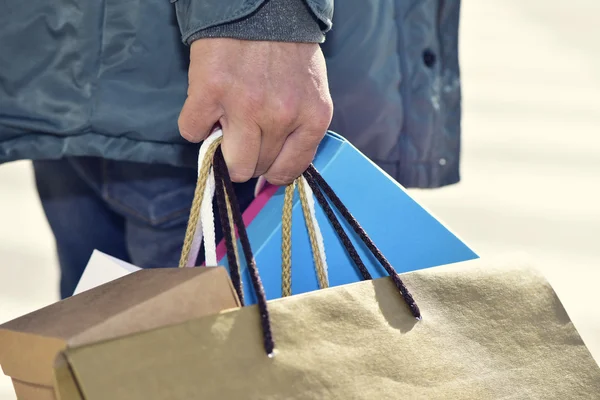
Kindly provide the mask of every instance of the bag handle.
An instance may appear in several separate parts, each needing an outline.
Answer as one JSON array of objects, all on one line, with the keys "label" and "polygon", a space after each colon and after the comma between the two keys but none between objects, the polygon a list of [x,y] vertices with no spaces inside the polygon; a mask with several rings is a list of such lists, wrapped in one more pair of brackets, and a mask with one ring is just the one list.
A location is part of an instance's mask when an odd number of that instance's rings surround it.
[{"label": "bag handle", "polygon": [[[250,275],[253,288],[257,298],[265,350],[269,357],[273,357],[275,348],[265,292],[253,254],[242,215],[220,146],[220,137],[207,145],[206,157],[200,163],[198,179],[179,266],[184,267],[191,264],[190,255],[197,239],[200,218],[199,211],[204,200],[210,174],[214,172],[215,191],[219,214],[225,238],[232,282],[243,306],[243,294],[235,236],[236,227],[239,234],[243,252]],[[392,266],[312,164],[296,182],[300,188],[301,203],[308,204],[308,196],[307,187],[312,192],[341,240],[347,252],[359,270],[364,280],[372,279],[354,246],[338,220],[326,197],[333,204],[390,276],[415,318],[421,320],[420,311],[414,299]],[[284,266],[291,266],[291,229],[286,229],[283,235],[287,237],[282,243],[282,258]],[[291,228],[291,210],[294,188],[293,184],[286,188],[286,197],[283,220],[290,220],[285,226]],[[308,232],[316,232],[315,225],[311,227],[308,221],[312,218],[310,207],[303,207],[304,217],[311,216],[307,220]],[[310,244],[317,243],[313,248],[313,256],[320,253],[321,245],[316,237]],[[320,275],[319,268],[316,258],[314,259]],[[291,292],[291,269],[289,279]],[[211,154],[214,154],[211,168]],[[285,246],[285,240],[290,246]]]},{"label": "bag handle", "polygon": [[[273,338],[269,314],[265,292],[252,251],[242,215],[222,152],[220,146],[216,151],[214,157],[214,168],[216,184],[216,191],[218,207],[221,220],[227,219],[227,222],[223,224],[224,234],[226,234],[226,244],[230,243],[231,248],[233,248],[234,234],[230,228],[231,226],[229,222],[232,221],[237,229],[239,234],[243,252],[250,275],[253,288],[257,298],[257,305],[259,309],[261,326],[263,331],[263,342],[266,353],[269,357],[273,357],[275,346]],[[230,263],[230,272],[232,276],[232,281],[237,292],[242,293],[241,281],[239,275],[239,265],[232,269]],[[228,210],[225,203],[228,197],[230,206]],[[233,271],[237,271],[235,282]],[[230,209],[231,211],[230,215],[227,215]]]},{"label": "bag handle", "polygon": [[[349,254],[352,253],[357,257],[351,256],[355,263],[360,259],[354,247],[343,230],[339,222],[333,223],[332,218],[337,220],[333,212],[327,203],[323,194],[325,194],[338,210],[346,221],[353,229],[374,256],[386,271],[391,278],[410,309],[413,316],[418,320],[422,319],[419,307],[409,291],[393,267],[357,221],[325,180],[318,172],[311,163],[304,175],[308,183],[311,187],[321,206],[325,210],[330,209],[326,212],[338,235],[347,238],[342,240]],[[372,279],[361,260],[360,262],[364,269],[363,276],[366,279]]]},{"label": "bag handle", "polygon": [[[180,266],[194,267],[196,263],[202,240],[204,239],[205,259],[205,265],[217,265],[216,245],[213,206],[216,186],[213,166],[210,162],[222,138],[222,129],[216,129],[201,145],[198,158],[198,189],[204,187],[201,198],[196,197],[195,204],[200,203],[198,220],[194,232],[191,246],[187,255],[188,246],[184,246],[183,256],[180,261]],[[298,186],[301,204],[308,232],[320,288],[329,288],[326,257],[322,234],[316,217],[314,201],[312,191],[304,178],[300,177],[291,185],[287,187],[286,192],[282,226],[284,235],[288,238],[282,242],[282,293],[284,297],[291,295],[291,227],[294,190],[297,182]],[[242,287],[239,257],[236,236],[224,235],[228,261],[231,267],[238,266],[231,271],[232,279],[235,283],[239,282]],[[221,225],[232,232],[236,231],[235,227],[231,218],[231,205],[227,196],[224,203],[219,206],[227,208],[229,218],[221,219]],[[243,290],[238,290],[237,293],[242,305],[244,301]],[[185,243],[188,243],[191,232],[189,228]],[[196,216],[196,206],[191,212]],[[221,213],[220,218],[225,216]]]},{"label": "bag handle", "polygon": [[[212,228],[212,237],[214,238],[214,216],[212,216],[212,193],[214,193],[214,187],[209,183],[214,183],[214,179],[209,179],[213,173],[212,162],[213,156],[216,150],[220,145],[222,138],[222,132],[220,129],[213,132],[203,143],[200,149],[198,159],[198,177],[194,194],[194,199],[191,207],[190,214],[180,258],[179,267],[195,267],[203,236],[203,231]],[[202,214],[210,213],[208,218],[201,218]],[[205,227],[205,224],[213,224],[211,227]],[[207,244],[205,240],[205,249],[208,253]]]},{"label": "bag handle", "polygon": [[285,188],[284,205],[282,215],[282,297],[286,297],[292,295],[291,280],[291,258],[292,242],[291,235],[292,219],[293,199],[296,186],[297,186],[301,205],[307,229],[315,267],[320,289],[329,288],[328,270],[323,237],[317,220],[312,190],[306,182],[305,178],[301,176],[293,183]]},{"label": "bag handle", "polygon": [[[201,145],[198,157],[198,181],[196,186],[200,188],[204,187],[203,196],[197,200],[200,204],[199,209],[199,217],[193,234],[193,238],[189,253],[180,260],[180,266],[184,266],[183,263],[185,257],[185,266],[190,267],[195,267],[202,242],[204,239],[205,261],[205,265],[217,265],[218,261],[216,246],[215,219],[213,208],[213,201],[215,194],[215,180],[212,162],[215,151],[222,139],[222,129],[215,129]],[[191,211],[198,215],[195,208]],[[185,244],[189,238],[186,238]],[[234,247],[237,247],[234,241]]]},{"label": "bag handle", "polygon": [[[302,186],[305,182],[314,194],[343,243],[346,250],[361,271],[364,281],[373,279],[365,266],[348,236],[342,227],[325,196],[329,199],[388,273],[408,306],[413,316],[418,320],[422,319],[418,305],[395,270],[332,189],[317,171],[312,164],[297,182],[300,189],[301,203],[302,201]],[[229,186],[227,195],[231,200],[232,204],[236,204],[233,218],[237,220],[236,225],[240,233],[240,239],[245,250],[245,254],[257,296],[257,301],[261,317],[261,324],[264,334],[265,348],[269,356],[273,356],[274,345],[265,294],[251,250],[247,234],[231,183],[228,179],[228,172],[219,147],[215,155],[215,172],[223,173],[225,178],[224,183]],[[286,186],[282,228],[282,269],[285,276],[285,270],[291,267],[291,254],[291,233],[291,229],[285,229],[286,226],[291,228],[291,207],[293,199],[294,184]],[[291,273],[287,273],[289,277],[289,287],[291,292]],[[309,234],[312,229],[307,221]],[[224,208],[220,204],[219,211]],[[216,197],[219,198],[219,190]],[[305,214],[307,209],[303,208]],[[317,254],[313,250],[313,255]],[[225,214],[220,211],[221,215]]]},{"label": "bag handle", "polygon": [[[230,269],[230,274],[233,285],[242,306],[245,305],[241,275],[240,261],[236,237],[236,220],[234,216],[234,210],[236,206],[239,210],[237,199],[231,199],[226,190],[223,175],[225,174],[222,169],[217,153],[223,156],[220,147],[215,154],[215,171],[217,208],[222,228],[223,236],[225,241],[226,253]],[[253,261],[254,259],[250,249],[250,256]],[[246,258],[247,264],[250,265],[250,260]],[[243,235],[247,238],[247,234]],[[244,253],[245,257],[248,254]],[[228,172],[226,172],[228,178]]]}]

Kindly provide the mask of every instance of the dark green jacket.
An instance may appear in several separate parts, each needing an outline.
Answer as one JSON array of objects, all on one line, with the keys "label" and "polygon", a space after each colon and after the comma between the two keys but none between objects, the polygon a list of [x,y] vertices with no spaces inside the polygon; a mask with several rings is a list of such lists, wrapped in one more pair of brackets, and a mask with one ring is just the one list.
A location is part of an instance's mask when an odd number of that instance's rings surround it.
[{"label": "dark green jacket", "polygon": [[[277,0],[87,0],[0,0],[0,162],[22,159],[48,159],[66,156],[100,156],[111,159],[193,166],[197,148],[180,138],[177,128],[177,116],[186,97],[189,41],[202,37],[226,36],[246,38],[309,41],[327,32],[331,25],[334,0],[280,0],[268,10],[268,4]],[[406,186],[434,187],[458,182],[460,118],[460,86],[457,47],[460,0],[338,0],[332,28],[323,47],[328,61],[331,88],[336,109],[332,129],[345,136]],[[309,16],[273,18],[273,12],[299,6],[285,1],[303,2]],[[304,21],[311,19],[317,28],[290,24],[280,26],[282,21]],[[287,33],[291,37],[276,37]]]}]

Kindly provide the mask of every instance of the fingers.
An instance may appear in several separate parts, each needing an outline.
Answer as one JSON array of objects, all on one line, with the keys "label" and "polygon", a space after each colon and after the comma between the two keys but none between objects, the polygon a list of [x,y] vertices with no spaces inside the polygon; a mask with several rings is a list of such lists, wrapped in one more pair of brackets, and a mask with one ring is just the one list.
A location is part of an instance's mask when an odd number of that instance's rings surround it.
[{"label": "fingers", "polygon": [[265,179],[271,184],[281,186],[289,184],[292,182],[304,172],[313,160],[318,146],[326,132],[326,128],[321,131],[306,131],[300,130],[293,133],[289,136],[275,161],[264,175]]},{"label": "fingers", "polygon": [[300,111],[297,100],[291,96],[289,100],[285,102],[280,99],[265,109],[265,114],[263,117],[261,127],[262,133],[262,137],[259,157],[254,176],[257,177],[265,174],[276,160],[288,137],[296,130]]},{"label": "fingers", "polygon": [[263,175],[271,166],[278,156],[287,138],[296,129],[293,125],[297,120],[300,112],[293,95],[285,102],[280,99],[266,99],[258,95],[247,92],[244,94],[238,95],[235,102],[236,106],[231,108],[231,113],[223,118],[223,152],[233,181],[238,182],[245,182],[251,178]]},{"label": "fingers", "polygon": [[246,118],[241,117],[237,118],[227,118],[222,121],[223,136],[222,147],[223,155],[233,182],[246,182],[254,176],[259,157],[259,153],[261,145],[261,129],[257,124]]},{"label": "fingers", "polygon": [[303,173],[313,160],[315,156],[318,146],[325,135],[331,121],[333,112],[333,106],[329,97],[325,96],[324,100],[313,104],[310,108],[311,112],[305,114],[300,120],[305,123],[288,136],[281,150],[273,163],[264,175],[268,182],[275,185],[286,185],[292,182]]},{"label": "fingers", "polygon": [[178,121],[179,130],[182,137],[190,142],[197,143],[202,141],[207,138],[212,131],[214,125],[218,122],[222,115],[222,111],[216,102],[211,100],[211,96],[196,97],[188,96],[181,111]]},{"label": "fingers", "polygon": [[331,120],[332,106],[328,88],[325,60],[318,44],[245,41],[230,39],[199,39],[191,45],[188,96],[179,118],[179,126],[182,136],[192,142],[202,141],[209,135],[215,123],[220,122],[223,132],[222,149],[232,180],[241,183],[262,174],[270,183],[281,185],[289,183],[299,176],[311,162]]},{"label": "fingers", "polygon": [[[220,121],[223,129],[222,150],[233,182],[245,182],[254,177],[263,175],[273,185],[285,185],[290,183],[304,172],[313,159],[319,144],[326,132],[332,117],[332,107],[330,101],[319,102],[319,106],[316,110],[309,106],[312,111],[302,115],[300,107],[269,107],[261,106],[261,110],[272,112],[249,112],[247,107],[232,108],[232,113],[227,115],[218,107],[206,100],[197,100],[188,96],[180,115],[179,124],[181,135],[190,142],[199,142],[205,139],[212,131],[215,124]],[[293,129],[296,123],[303,123],[299,128]]]}]

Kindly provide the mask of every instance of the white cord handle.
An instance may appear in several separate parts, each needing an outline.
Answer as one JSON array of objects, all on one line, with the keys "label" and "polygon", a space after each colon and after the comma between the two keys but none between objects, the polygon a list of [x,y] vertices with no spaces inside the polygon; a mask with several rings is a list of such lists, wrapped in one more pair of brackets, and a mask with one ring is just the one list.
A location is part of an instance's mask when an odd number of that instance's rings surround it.
[{"label": "white cord handle", "polygon": [[[188,268],[195,266],[203,238],[204,238],[205,254],[205,265],[210,266],[217,266],[217,260],[215,226],[213,207],[213,201],[215,190],[215,184],[214,171],[211,165],[200,209],[200,215],[187,264]],[[207,156],[208,149],[214,141],[222,136],[222,130],[218,129],[213,132],[201,145],[198,157],[198,172],[204,160]]]},{"label": "white cord handle", "polygon": [[[217,266],[218,263],[216,245],[215,222],[213,207],[213,202],[216,186],[213,167],[211,166],[208,176],[200,209],[200,215],[187,264],[188,267],[194,267],[198,256],[202,241],[204,238],[205,256],[205,265],[210,266]],[[328,272],[324,242],[322,234],[316,216],[314,197],[312,191],[303,175],[300,179],[304,180],[304,189],[308,203],[310,214],[316,234],[318,247],[318,256],[321,260],[324,267],[326,277]],[[198,172],[204,160],[207,156],[208,148],[218,139],[223,135],[222,130],[218,129],[213,132],[201,145],[198,158]],[[255,191],[259,192],[265,182],[264,178],[259,178]]]},{"label": "white cord handle", "polygon": [[325,249],[323,236],[318,222],[316,217],[316,213],[314,195],[305,177],[301,175],[300,179],[302,179],[304,183],[303,187],[306,195],[308,206],[315,231],[315,235],[317,239],[318,255],[320,257],[323,267],[325,275],[328,281],[328,268]]}]

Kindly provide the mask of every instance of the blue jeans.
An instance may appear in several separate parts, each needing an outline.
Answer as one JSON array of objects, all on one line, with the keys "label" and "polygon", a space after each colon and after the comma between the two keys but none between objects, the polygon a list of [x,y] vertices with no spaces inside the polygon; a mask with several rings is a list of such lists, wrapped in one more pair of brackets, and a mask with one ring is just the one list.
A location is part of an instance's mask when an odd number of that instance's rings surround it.
[{"label": "blue jeans", "polygon": [[[60,291],[62,299],[72,295],[94,248],[143,268],[176,267],[178,263],[197,177],[195,170],[164,165],[156,165],[106,160],[98,158],[68,158],[54,161],[37,161],[33,162],[37,188],[43,208],[55,237],[61,273]],[[245,209],[252,201],[255,181],[235,186],[241,208]],[[217,241],[221,236],[220,224],[216,217]]]}]

